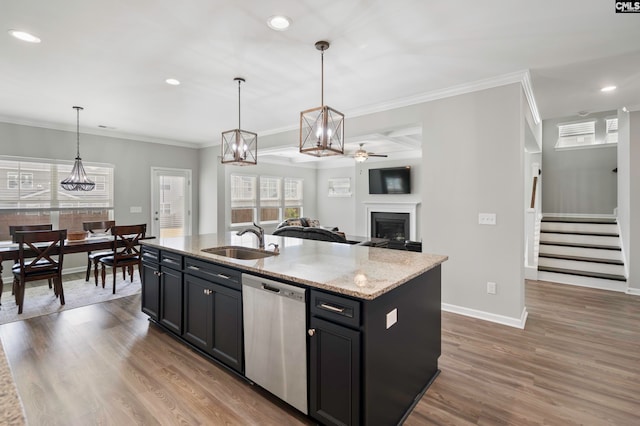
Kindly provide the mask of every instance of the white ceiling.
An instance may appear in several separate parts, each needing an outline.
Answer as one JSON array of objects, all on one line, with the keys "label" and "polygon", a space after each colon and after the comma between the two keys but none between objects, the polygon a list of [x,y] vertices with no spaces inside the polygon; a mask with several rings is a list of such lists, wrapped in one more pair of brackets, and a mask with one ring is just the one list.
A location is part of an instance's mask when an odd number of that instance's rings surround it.
[{"label": "white ceiling", "polygon": [[[486,0],[436,1],[414,0],[193,0],[184,2],[164,0],[108,1],[64,0],[4,0],[0,9],[0,121],[75,130],[75,104],[85,108],[80,117],[82,131],[193,146],[218,145],[221,131],[237,128],[237,86],[233,78],[240,75],[248,80],[242,87],[242,128],[261,134],[297,127],[300,111],[320,105],[320,55],[313,44],[321,39],[332,43],[325,55],[325,102],[347,116],[355,114],[410,97],[523,70],[530,70],[536,100],[543,119],[621,108],[640,109],[640,14],[615,14],[614,2],[599,0]],[[287,32],[275,32],[266,26],[268,16],[284,13],[294,21]],[[43,40],[40,44],[26,44],[6,34],[10,28],[33,32]],[[616,92],[604,94],[598,90],[609,83],[619,86]],[[380,153],[374,137],[365,144],[367,150]],[[169,86],[164,82],[169,76],[181,80],[181,86]],[[355,151],[358,141],[352,140],[348,150]]]}]

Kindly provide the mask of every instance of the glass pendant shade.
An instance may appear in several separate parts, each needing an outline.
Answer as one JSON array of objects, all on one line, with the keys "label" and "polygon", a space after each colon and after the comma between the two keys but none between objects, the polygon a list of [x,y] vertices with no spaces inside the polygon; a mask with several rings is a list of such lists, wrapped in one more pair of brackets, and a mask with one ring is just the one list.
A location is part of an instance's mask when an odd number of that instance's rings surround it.
[{"label": "glass pendant shade", "polygon": [[359,163],[365,162],[368,158],[368,152],[361,148],[355,152],[354,157],[355,161]]},{"label": "glass pendant shade", "polygon": [[237,76],[233,81],[238,81],[238,128],[233,130],[222,132],[221,164],[248,165],[253,165],[257,164],[257,134],[249,131],[241,130],[240,121],[240,84],[246,80]]},{"label": "glass pendant shade", "polygon": [[68,191],[92,191],[95,187],[95,183],[88,178],[84,169],[79,152],[79,112],[84,108],[77,106],[72,107],[77,110],[77,155],[70,176],[60,182],[62,188]]},{"label": "glass pendant shade", "polygon": [[328,106],[324,105],[324,74],[323,59],[324,51],[329,48],[329,43],[325,41],[320,41],[315,44],[317,49],[321,51],[321,67],[322,71],[321,88],[321,106],[319,107],[300,112],[300,139],[299,152],[319,157],[335,155],[344,155],[344,115],[338,111]]}]

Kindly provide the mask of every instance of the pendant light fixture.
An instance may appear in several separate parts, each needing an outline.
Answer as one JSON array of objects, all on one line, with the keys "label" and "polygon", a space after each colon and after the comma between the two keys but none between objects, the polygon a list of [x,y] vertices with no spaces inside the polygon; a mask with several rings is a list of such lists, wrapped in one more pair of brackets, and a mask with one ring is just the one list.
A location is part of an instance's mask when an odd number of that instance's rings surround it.
[{"label": "pendant light fixture", "polygon": [[71,175],[60,183],[63,189],[70,191],[90,191],[94,189],[95,183],[88,178],[84,169],[79,152],[80,135],[79,130],[79,112],[84,109],[79,106],[73,106],[77,113],[77,154],[74,165],[72,169]]},{"label": "pendant light fixture", "polygon": [[336,110],[324,104],[324,52],[329,48],[330,44],[325,41],[319,41],[315,43],[315,48],[321,51],[321,106],[301,112],[300,117],[300,139],[299,152],[319,157],[335,155],[344,155],[344,115]]},{"label": "pendant light fixture", "polygon": [[257,164],[257,134],[252,132],[241,130],[240,97],[240,90],[241,83],[245,82],[245,78],[237,77],[233,80],[238,82],[238,128],[233,130],[222,132],[222,155],[221,160],[222,164],[249,165],[253,165]]}]

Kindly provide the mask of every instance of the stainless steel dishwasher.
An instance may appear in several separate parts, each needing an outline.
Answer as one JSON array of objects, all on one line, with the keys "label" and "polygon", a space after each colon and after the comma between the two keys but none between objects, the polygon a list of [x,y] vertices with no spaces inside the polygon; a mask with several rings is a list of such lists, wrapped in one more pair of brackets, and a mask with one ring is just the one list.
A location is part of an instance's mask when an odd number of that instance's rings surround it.
[{"label": "stainless steel dishwasher", "polygon": [[242,273],[242,286],[245,356],[245,376],[254,382],[304,413],[308,415],[307,398],[306,310],[305,298],[306,290],[301,288]]}]

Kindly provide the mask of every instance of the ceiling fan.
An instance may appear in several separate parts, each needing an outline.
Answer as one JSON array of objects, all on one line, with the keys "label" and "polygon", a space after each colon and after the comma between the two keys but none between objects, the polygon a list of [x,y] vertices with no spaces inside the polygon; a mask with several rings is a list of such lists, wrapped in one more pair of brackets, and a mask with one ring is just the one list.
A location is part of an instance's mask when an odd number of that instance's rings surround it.
[{"label": "ceiling fan", "polygon": [[359,143],[360,147],[352,156],[355,160],[357,162],[362,162],[366,161],[369,157],[388,157],[388,155],[384,154],[376,154],[369,152],[366,151],[363,147],[364,143]]}]

